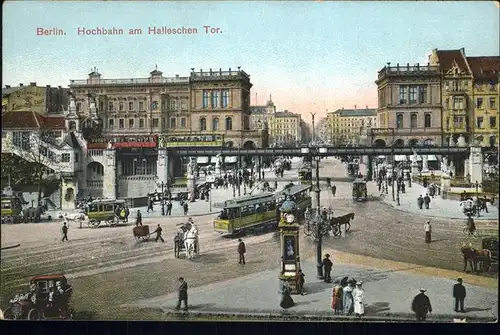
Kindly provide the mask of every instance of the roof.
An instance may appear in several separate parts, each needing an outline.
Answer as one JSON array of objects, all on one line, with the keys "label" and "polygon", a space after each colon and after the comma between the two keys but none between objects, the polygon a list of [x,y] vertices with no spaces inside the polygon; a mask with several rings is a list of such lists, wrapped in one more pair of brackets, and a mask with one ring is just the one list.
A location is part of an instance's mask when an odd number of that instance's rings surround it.
[{"label": "roof", "polygon": [[81,149],[81,147],[77,139],[75,134],[72,132],[70,132],[70,133],[66,135],[63,141],[63,144],[68,144],[71,148],[76,149]]},{"label": "roof", "polygon": [[8,95],[21,89],[25,87],[23,86],[16,86],[18,87],[2,88],[2,95]]},{"label": "roof", "polygon": [[341,117],[358,117],[375,116],[377,115],[377,111],[378,110],[374,109],[369,108],[371,109],[340,109],[335,111],[329,114],[335,114]]},{"label": "roof", "polygon": [[500,56],[484,56],[482,57],[467,57],[467,60],[472,71],[473,75],[475,79],[488,79],[492,80],[497,79],[500,74]]},{"label": "roof", "polygon": [[2,129],[32,129],[37,128],[60,129],[65,129],[65,118],[60,116],[44,116],[38,113],[31,111],[8,111],[2,114]]},{"label": "roof", "polygon": [[284,189],[278,192],[278,194],[282,195],[295,194],[302,191],[310,189],[312,187],[309,185],[294,185],[294,186],[287,188]]},{"label": "roof", "polygon": [[460,69],[464,70],[466,74],[470,74],[469,68],[464,53],[464,49],[459,49],[455,50],[438,50],[437,53],[438,58],[440,67],[443,72],[447,72],[452,68],[455,61]]},{"label": "roof", "polygon": [[298,118],[301,117],[297,114],[289,112],[284,111],[280,111],[273,114],[276,117],[291,117]]},{"label": "roof", "polygon": [[53,275],[45,275],[35,276],[30,280],[45,280],[58,279],[62,279],[62,278],[66,279],[64,275],[60,274],[55,274]]},{"label": "roof", "polygon": [[263,113],[267,113],[267,107],[265,106],[250,106],[250,113],[256,113],[254,114],[260,113],[265,114]]}]

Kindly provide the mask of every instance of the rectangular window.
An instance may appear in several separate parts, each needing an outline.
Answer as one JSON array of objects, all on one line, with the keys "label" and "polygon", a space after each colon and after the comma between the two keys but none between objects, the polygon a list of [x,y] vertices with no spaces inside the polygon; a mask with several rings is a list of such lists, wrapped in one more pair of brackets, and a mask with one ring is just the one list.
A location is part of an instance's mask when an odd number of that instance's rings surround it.
[{"label": "rectangular window", "polygon": [[431,126],[431,115],[432,114],[428,113],[424,115],[424,128],[430,128]]},{"label": "rectangular window", "polygon": [[120,101],[119,104],[119,111],[123,111],[124,109],[124,105],[123,101]]},{"label": "rectangular window", "polygon": [[396,116],[397,121],[396,124],[397,128],[403,128],[403,114],[398,113]]},{"label": "rectangular window", "polygon": [[415,86],[410,86],[409,91],[409,103],[411,104],[415,104],[417,101],[417,87]]},{"label": "rectangular window", "polygon": [[222,91],[222,103],[221,107],[223,108],[227,108],[228,107],[229,97],[229,90],[225,89],[223,90]]},{"label": "rectangular window", "polygon": [[139,101],[139,111],[144,111],[145,110],[144,107],[144,102],[143,101]]},{"label": "rectangular window", "polygon": [[458,91],[459,89],[459,82],[457,80],[453,80],[452,83],[452,90],[454,91]]},{"label": "rectangular window", "polygon": [[208,108],[209,102],[209,91],[207,90],[203,90],[203,96],[202,107],[204,108]]},{"label": "rectangular window", "polygon": [[67,163],[71,161],[71,155],[68,153],[63,153],[61,156],[61,160],[63,163]]},{"label": "rectangular window", "polygon": [[143,119],[139,119],[139,128],[145,128],[145,120]]},{"label": "rectangular window", "polygon": [[119,119],[119,128],[122,129],[124,128],[124,119]]},{"label": "rectangular window", "polygon": [[187,127],[186,124],[186,118],[181,118],[181,128],[185,128]]},{"label": "rectangular window", "polygon": [[114,119],[109,119],[108,122],[108,127],[109,129],[113,129],[114,127]]},{"label": "rectangular window", "polygon": [[171,100],[170,103],[170,110],[173,111],[177,110],[177,105],[176,100]]},{"label": "rectangular window", "polygon": [[159,120],[158,118],[154,118],[152,121],[152,127],[154,128],[158,128],[159,126]]},{"label": "rectangular window", "polygon": [[489,108],[492,109],[496,108],[496,99],[494,98],[490,98],[489,101]]},{"label": "rectangular window", "polygon": [[171,118],[170,121],[170,127],[171,129],[175,129],[176,127],[176,118]]},{"label": "rectangular window", "polygon": [[129,111],[133,111],[134,107],[134,103],[133,101],[129,101],[128,104],[128,109]]},{"label": "rectangular window", "polygon": [[214,108],[218,108],[219,102],[219,91],[217,90],[213,90],[212,93],[212,107]]},{"label": "rectangular window", "polygon": [[113,103],[111,100],[108,104],[108,109],[109,111],[113,111]]},{"label": "rectangular window", "polygon": [[104,111],[104,103],[102,100],[99,104],[99,111]]},{"label": "rectangular window", "polygon": [[427,103],[427,86],[423,85],[419,86],[419,103]]},{"label": "rectangular window", "polygon": [[490,128],[493,129],[497,128],[497,120],[496,116],[490,116]]},{"label": "rectangular window", "polygon": [[476,103],[477,101],[476,105],[478,109],[482,108],[483,102],[483,98],[477,98]]},{"label": "rectangular window", "polygon": [[483,124],[484,118],[482,117],[477,117],[477,128],[482,129],[484,125]]},{"label": "rectangular window", "polygon": [[399,93],[399,103],[402,104],[406,104],[407,102],[407,87],[405,86],[400,86]]},{"label": "rectangular window", "polygon": [[157,110],[158,108],[158,101],[152,101],[151,106],[151,110]]},{"label": "rectangular window", "polygon": [[463,98],[461,97],[455,97],[453,101],[453,109],[463,109]]},{"label": "rectangular window", "polygon": [[135,120],[133,119],[129,119],[128,122],[129,120],[128,124],[129,122],[129,128],[134,128],[134,124]]},{"label": "rectangular window", "polygon": [[462,129],[463,127],[463,117],[459,117],[455,116],[454,119],[454,128],[457,129]]}]

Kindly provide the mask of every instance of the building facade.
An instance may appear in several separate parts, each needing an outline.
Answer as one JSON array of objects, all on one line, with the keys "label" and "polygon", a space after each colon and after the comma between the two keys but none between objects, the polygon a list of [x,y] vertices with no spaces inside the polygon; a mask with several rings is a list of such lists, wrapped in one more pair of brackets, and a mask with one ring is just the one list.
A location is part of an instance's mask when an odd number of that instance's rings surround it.
[{"label": "building facade", "polygon": [[347,144],[360,145],[364,144],[365,140],[364,135],[367,129],[377,128],[377,111],[378,110],[366,107],[365,109],[345,109],[343,108],[327,114],[326,121],[326,125],[323,129],[324,135],[328,142],[334,145],[343,145]]},{"label": "building facade", "polygon": [[31,111],[44,115],[63,115],[63,111],[68,110],[68,96],[69,88],[55,87],[48,85],[44,87],[37,86],[36,82],[31,82],[28,86],[21,83],[17,86],[13,87],[6,85],[2,90],[2,112]]},{"label": "building facade", "polygon": [[380,70],[376,82],[378,91],[377,126],[371,129],[371,142],[377,146],[404,145],[416,146],[421,145],[441,145],[441,132],[442,128],[441,109],[441,84],[439,66],[411,64],[391,66],[389,62],[385,67]]}]

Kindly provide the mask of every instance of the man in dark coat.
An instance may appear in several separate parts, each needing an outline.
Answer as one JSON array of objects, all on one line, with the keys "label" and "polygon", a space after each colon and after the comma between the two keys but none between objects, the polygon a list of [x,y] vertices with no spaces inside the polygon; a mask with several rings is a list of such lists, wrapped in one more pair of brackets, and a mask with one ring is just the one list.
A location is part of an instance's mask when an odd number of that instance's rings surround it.
[{"label": "man in dark coat", "polygon": [[454,307],[455,312],[459,312],[459,304],[460,306],[460,312],[464,312],[464,300],[466,296],[466,290],[462,283],[463,282],[462,278],[457,278],[458,283],[454,285],[453,290],[453,296],[455,299],[455,309]]},{"label": "man in dark coat", "polygon": [[299,269],[297,274],[296,279],[297,290],[299,294],[304,295],[303,291],[303,287],[305,282],[305,274],[301,271],[303,270]]},{"label": "man in dark coat", "polygon": [[239,260],[239,264],[245,264],[245,256],[246,250],[245,243],[240,239],[238,239],[239,243],[238,248]]},{"label": "man in dark coat", "polygon": [[161,235],[162,231],[162,227],[161,229],[160,224],[158,224],[157,228],[152,234],[156,233],[157,234],[156,237],[155,241],[156,243],[159,239],[163,242],[161,243],[164,243],[164,240]]},{"label": "man in dark coat", "polygon": [[184,311],[188,311],[188,307],[187,303],[188,299],[188,292],[187,294],[188,287],[187,283],[182,276],[179,278],[178,291],[178,302],[176,308],[177,312],[180,309],[182,301],[184,301]]},{"label": "man in dark coat", "polygon": [[184,202],[183,207],[185,217],[188,213],[189,206],[187,202],[188,201]]},{"label": "man in dark coat", "polygon": [[328,254],[326,254],[324,259],[323,259],[322,263],[324,270],[324,280],[326,283],[330,283],[331,281],[331,271],[333,264],[329,258],[331,256]]},{"label": "man in dark coat", "polygon": [[429,205],[431,201],[431,199],[427,193],[424,198],[423,198],[425,206],[425,209],[429,209]]},{"label": "man in dark coat", "polygon": [[421,194],[417,199],[417,203],[420,210],[421,209],[423,208],[424,200]]},{"label": "man in dark coat", "polygon": [[140,226],[138,225],[142,226],[142,215],[140,211],[140,210],[137,211],[136,222],[136,226]]},{"label": "man in dark coat", "polygon": [[68,241],[67,233],[68,231],[68,227],[66,222],[64,222],[62,229],[63,236],[62,241],[63,243],[65,240]]},{"label": "man in dark coat", "polygon": [[429,299],[425,294],[426,290],[422,287],[419,294],[415,296],[415,297],[412,303],[412,310],[415,312],[417,321],[425,321],[426,319],[427,313],[431,313],[432,309],[431,304]]},{"label": "man in dark coat", "polygon": [[331,187],[332,193],[332,194],[335,198],[336,192],[336,185],[334,185]]}]

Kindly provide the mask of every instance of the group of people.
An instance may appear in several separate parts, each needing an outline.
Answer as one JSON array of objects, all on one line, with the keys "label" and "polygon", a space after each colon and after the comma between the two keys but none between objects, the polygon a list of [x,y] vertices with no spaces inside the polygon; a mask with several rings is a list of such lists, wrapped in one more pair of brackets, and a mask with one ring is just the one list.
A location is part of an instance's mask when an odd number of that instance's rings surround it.
[{"label": "group of people", "polygon": [[425,207],[425,209],[429,209],[430,204],[431,200],[431,199],[429,196],[429,194],[426,194],[423,198],[422,195],[419,195],[418,199],[417,197],[417,204],[419,208],[419,209],[423,209],[424,205]]},{"label": "group of people", "polygon": [[357,281],[352,278],[344,277],[343,280],[337,281],[332,291],[332,308],[335,314],[344,314],[349,316],[353,314],[361,318],[364,314],[364,290],[362,287],[362,281]]}]

